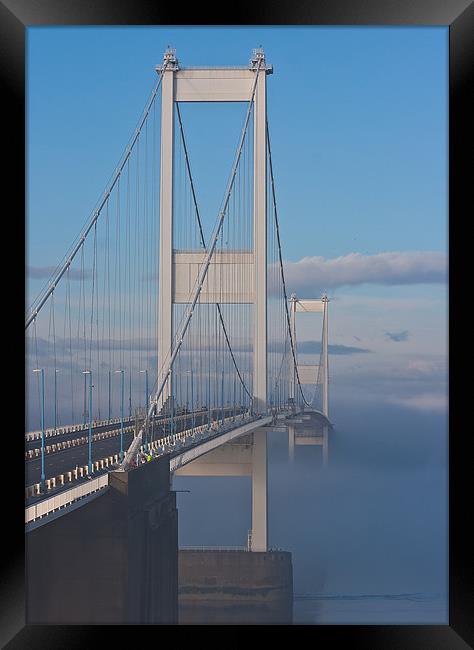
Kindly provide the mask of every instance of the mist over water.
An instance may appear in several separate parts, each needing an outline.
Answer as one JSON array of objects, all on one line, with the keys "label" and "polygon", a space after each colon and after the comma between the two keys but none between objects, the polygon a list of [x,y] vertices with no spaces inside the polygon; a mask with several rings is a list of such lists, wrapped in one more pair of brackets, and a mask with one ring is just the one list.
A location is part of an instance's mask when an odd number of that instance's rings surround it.
[{"label": "mist over water", "polygon": [[[333,430],[329,432],[329,463],[323,467],[321,446],[295,445],[294,462],[289,461],[287,433],[268,431],[268,502],[269,546],[293,553],[294,623],[443,624],[448,623],[448,553],[447,418],[392,406],[350,407],[332,403]],[[251,527],[251,478],[175,477],[173,487],[177,490],[190,489],[191,493],[178,493],[179,546],[246,546],[248,531]]]}]

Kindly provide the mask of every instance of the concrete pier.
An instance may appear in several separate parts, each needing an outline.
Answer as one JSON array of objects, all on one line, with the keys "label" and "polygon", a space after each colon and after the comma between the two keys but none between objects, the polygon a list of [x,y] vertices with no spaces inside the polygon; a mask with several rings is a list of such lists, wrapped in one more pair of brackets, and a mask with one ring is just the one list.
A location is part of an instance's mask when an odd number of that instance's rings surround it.
[{"label": "concrete pier", "polygon": [[178,621],[178,556],[177,535],[178,529],[175,493],[169,490],[169,457],[165,456],[127,472],[114,472],[110,474],[109,487],[100,492],[99,496],[84,505],[26,534],[27,602],[26,618],[28,624],[174,623]]},{"label": "concrete pier", "polygon": [[242,550],[192,550],[184,549],[179,551],[179,623],[292,623],[293,583],[291,553],[283,551],[253,552]]}]

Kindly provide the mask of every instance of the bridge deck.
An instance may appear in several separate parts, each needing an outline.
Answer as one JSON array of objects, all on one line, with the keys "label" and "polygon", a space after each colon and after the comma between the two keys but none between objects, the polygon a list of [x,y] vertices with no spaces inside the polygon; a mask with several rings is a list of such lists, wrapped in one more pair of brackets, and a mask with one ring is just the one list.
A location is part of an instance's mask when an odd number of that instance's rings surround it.
[{"label": "bridge deck", "polygon": [[[45,448],[45,479],[51,479],[75,470],[75,468],[86,465],[88,461],[88,431],[78,430],[67,434],[67,438],[54,443],[49,442]],[[120,420],[118,424],[114,421],[112,424],[102,425],[93,430],[93,461],[104,459],[118,454],[120,449]],[[37,445],[36,448],[26,450],[25,458],[26,462],[25,481],[25,486],[31,486],[36,485],[41,473],[41,451]],[[152,439],[156,440],[169,435],[170,423],[170,418],[161,416],[153,420]],[[175,432],[179,433],[186,429],[186,422],[192,420],[193,413],[174,417]],[[128,447],[134,436],[135,425],[128,423],[124,427],[124,450]],[[196,411],[194,417],[196,427],[208,421],[208,412]],[[213,409],[210,417],[214,419],[221,415],[221,410]],[[224,408],[225,414],[234,413],[234,409]],[[37,440],[30,443],[38,445]]]},{"label": "bridge deck", "polygon": [[[240,419],[237,422],[231,418],[227,418],[223,425],[216,430],[203,430],[198,432],[188,429],[176,435],[182,438],[174,441],[174,446],[165,444],[163,439],[149,450],[154,458],[169,454],[171,472],[191,462],[200,456],[232,440],[269,424],[273,421],[273,416],[256,416],[246,417],[236,416]],[[35,526],[40,525],[38,519],[46,523],[48,516],[54,512],[56,517],[64,514],[73,504],[76,508],[81,501],[85,504],[84,498],[103,489],[108,486],[108,473],[113,468],[108,468],[97,473],[96,477],[85,478],[73,487],[61,487],[48,497],[38,499],[25,508],[25,524],[30,527],[35,522]]]}]

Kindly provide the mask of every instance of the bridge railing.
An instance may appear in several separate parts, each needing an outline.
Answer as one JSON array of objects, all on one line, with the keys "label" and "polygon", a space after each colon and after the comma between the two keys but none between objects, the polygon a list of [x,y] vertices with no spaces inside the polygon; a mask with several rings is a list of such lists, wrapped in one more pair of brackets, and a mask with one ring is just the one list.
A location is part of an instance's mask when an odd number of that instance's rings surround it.
[{"label": "bridge railing", "polygon": [[248,546],[180,546],[178,550],[191,551],[249,551]]},{"label": "bridge railing", "polygon": [[[71,433],[85,431],[89,429],[89,422],[85,423],[80,423],[57,426],[56,428],[50,427],[45,429],[45,438],[63,435]],[[93,420],[92,429],[115,424],[120,424],[122,418],[116,417],[109,420]],[[42,430],[37,430],[35,431],[25,432],[25,441],[28,442],[38,440],[40,440],[42,436]],[[136,416],[124,416],[124,422],[129,422],[134,420]]]},{"label": "bridge railing", "polygon": [[48,498],[25,508],[25,524],[30,523],[40,518],[66,506],[107,486],[108,484],[108,474],[104,474],[92,480]]}]

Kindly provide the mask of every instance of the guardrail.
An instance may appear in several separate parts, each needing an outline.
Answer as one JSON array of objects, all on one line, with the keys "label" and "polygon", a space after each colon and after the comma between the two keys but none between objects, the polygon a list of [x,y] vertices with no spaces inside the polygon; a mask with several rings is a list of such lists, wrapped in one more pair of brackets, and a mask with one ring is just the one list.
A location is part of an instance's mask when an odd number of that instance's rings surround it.
[{"label": "guardrail", "polygon": [[183,550],[200,551],[251,551],[247,546],[180,546],[179,551]]},{"label": "guardrail", "polygon": [[42,517],[67,506],[97,491],[102,489],[108,485],[108,474],[104,474],[88,482],[67,490],[33,505],[29,506],[25,509],[25,524],[30,523]]},{"label": "guardrail", "polygon": [[[66,425],[59,427],[45,429],[45,438],[48,438],[77,432],[88,431],[89,427],[89,423],[84,424]],[[187,418],[191,418],[193,414],[191,412],[179,415],[175,415],[172,419],[170,416],[164,417],[160,415],[156,416],[155,420],[158,425],[169,423],[170,420],[179,421]],[[121,425],[121,418],[114,418],[110,420],[95,420],[92,425],[92,429],[116,424]],[[41,430],[24,433],[26,442],[41,440],[42,434]],[[135,423],[135,416],[124,416],[124,423]],[[195,411],[195,415],[200,415],[204,411]],[[229,407],[226,407],[225,411],[229,411]],[[115,430],[120,430],[118,426]]]},{"label": "guardrail", "polygon": [[[84,436],[45,446],[44,451],[45,454],[55,453],[61,451],[78,446],[80,446],[88,443],[88,436]],[[92,435],[92,442],[94,442],[118,436],[120,435],[120,429],[113,429],[115,430],[98,433]],[[41,457],[41,448],[37,447],[37,448],[25,451],[25,459],[26,461]],[[133,432],[135,427],[131,426],[128,426],[123,429],[125,434]]]},{"label": "guardrail", "polygon": [[[88,464],[81,466],[77,466],[75,469],[66,471],[54,477],[51,477],[45,480],[45,487],[47,491],[51,490],[85,477],[89,475],[89,469]],[[119,454],[115,454],[93,462],[91,468],[91,473],[97,472],[111,468],[118,465],[120,461]],[[41,495],[41,483],[36,483],[25,488],[25,499]],[[125,456],[128,453],[124,452]]]},{"label": "guardrail", "polygon": [[[57,510],[63,508],[80,499],[108,485],[108,472],[73,488],[57,493],[57,494],[25,508],[25,523],[28,524]],[[187,448],[186,438],[193,437],[197,434],[204,434],[204,442],[225,431],[220,428],[215,420],[210,430],[206,424],[190,429],[178,433],[141,446],[140,450],[144,452],[146,450],[157,456],[176,446],[176,443],[184,442],[183,451]],[[87,464],[71,471],[65,472],[57,477],[46,480],[46,489],[50,490],[71,481],[87,476],[89,472]],[[113,464],[118,464],[119,458],[117,454],[92,463],[92,472],[107,469]],[[260,418],[248,418],[241,415],[225,418],[224,422],[228,425],[231,421],[241,421],[245,425]],[[40,483],[25,488],[26,498],[40,494]]]},{"label": "guardrail", "polygon": [[[89,427],[89,423],[83,424],[66,425],[58,426],[56,429],[52,428],[45,429],[45,438],[47,438],[82,431],[88,431]],[[115,424],[121,424],[121,418],[114,418],[110,420],[93,421],[92,429]],[[25,433],[25,440],[28,442],[41,439],[42,435],[41,429],[36,431],[28,432]],[[134,421],[135,416],[124,416],[124,422]]]},{"label": "guardrail", "polygon": [[[140,447],[141,452],[148,452],[165,453],[165,447],[175,447],[177,443],[184,440],[193,434],[201,434],[208,429],[208,425],[206,424],[194,428],[194,430],[190,429],[156,440]],[[57,476],[46,479],[45,484],[46,490],[50,490],[84,477],[89,473],[87,464],[64,472]],[[119,463],[119,454],[114,454],[97,460],[92,463],[92,472],[107,469],[112,465]],[[41,486],[39,482],[25,488],[25,497],[28,498],[39,495]],[[127,450],[123,453],[127,456]]]},{"label": "guardrail", "polygon": [[[182,444],[186,445],[189,438],[195,439],[196,435],[206,436],[204,437],[212,436],[219,432],[219,428],[215,420],[210,430],[207,424],[197,426],[193,429],[188,429],[169,436],[167,436],[141,446],[139,452],[152,454],[154,457],[175,449],[177,445]],[[51,490],[84,477],[89,474],[88,464],[63,472],[57,476],[46,479],[45,483],[45,487],[47,491]],[[119,463],[119,454],[114,454],[92,462],[92,473],[96,471],[106,470],[113,465]],[[41,486],[39,482],[25,488],[25,497],[29,498],[40,495]],[[227,423],[235,418],[229,417],[224,420]],[[235,419],[241,419],[242,415],[237,415]],[[127,456],[127,450],[123,453]]]}]

